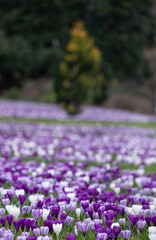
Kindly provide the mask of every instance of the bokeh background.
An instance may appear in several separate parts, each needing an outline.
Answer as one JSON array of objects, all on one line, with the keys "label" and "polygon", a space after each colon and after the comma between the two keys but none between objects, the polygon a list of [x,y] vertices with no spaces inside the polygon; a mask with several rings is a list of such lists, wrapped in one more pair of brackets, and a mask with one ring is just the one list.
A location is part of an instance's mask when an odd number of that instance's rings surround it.
[{"label": "bokeh background", "polygon": [[[42,1],[38,0],[0,0],[0,98],[5,99],[24,100],[50,102],[61,102],[65,107],[70,97],[76,98],[75,104],[99,105],[114,108],[118,108],[151,114],[156,112],[156,1],[152,0],[135,0],[131,1],[127,0],[71,0],[67,1],[61,0],[46,0]],[[76,27],[79,22],[81,27]],[[81,94],[77,94],[77,88]],[[60,98],[60,88],[62,92]]]}]

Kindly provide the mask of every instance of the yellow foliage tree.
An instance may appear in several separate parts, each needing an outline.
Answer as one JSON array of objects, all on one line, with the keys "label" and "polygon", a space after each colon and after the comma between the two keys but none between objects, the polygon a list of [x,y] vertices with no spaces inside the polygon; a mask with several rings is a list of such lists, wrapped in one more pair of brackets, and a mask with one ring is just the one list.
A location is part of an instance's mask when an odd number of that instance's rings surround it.
[{"label": "yellow foliage tree", "polygon": [[88,36],[88,34],[84,27],[83,21],[77,21],[73,26],[70,33],[70,40],[66,47],[66,53],[64,57],[64,61],[60,65],[61,82],[60,87],[58,92],[59,98],[63,105],[67,110],[69,114],[74,114],[80,111],[80,106],[87,96],[89,90],[101,85],[104,81],[103,75],[99,73],[101,61],[101,53],[98,48],[94,46],[94,42],[92,38]]}]

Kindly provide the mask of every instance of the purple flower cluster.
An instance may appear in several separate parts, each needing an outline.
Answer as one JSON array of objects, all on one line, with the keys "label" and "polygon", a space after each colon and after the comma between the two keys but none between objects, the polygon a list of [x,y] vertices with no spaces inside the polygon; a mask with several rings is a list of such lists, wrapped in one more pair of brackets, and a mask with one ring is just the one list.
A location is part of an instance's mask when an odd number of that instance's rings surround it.
[{"label": "purple flower cluster", "polygon": [[152,115],[150,115],[128,112],[130,111],[111,109],[100,107],[94,107],[84,106],[81,113],[74,117],[69,116],[59,105],[55,104],[37,103],[33,102],[15,101],[7,101],[1,100],[0,103],[0,116],[3,117],[30,118],[28,119],[44,119],[59,120],[92,121],[96,121],[119,122],[156,122],[156,117]]},{"label": "purple flower cluster", "polygon": [[[22,163],[20,159],[15,157],[11,160],[3,157],[0,162],[3,167],[0,171],[0,191],[1,197],[0,220],[0,224],[3,230],[2,235],[8,234],[8,239],[13,239],[13,234],[20,239],[36,239],[49,239],[55,234],[60,235],[64,228],[67,229],[75,226],[75,233],[71,234],[67,234],[67,239],[74,239],[82,234],[85,237],[88,231],[95,235],[95,239],[117,239],[119,234],[125,239],[129,239],[132,231],[136,228],[139,234],[150,226],[156,226],[156,200],[155,196],[156,182],[156,175],[150,176],[140,176],[139,172],[130,172],[122,173],[119,167],[97,166],[86,168],[85,163],[75,165],[68,162],[61,163],[57,162],[54,164],[50,163],[47,165],[43,163],[39,164],[33,161]],[[26,233],[31,236],[25,238]],[[20,201],[23,196],[24,200]]]},{"label": "purple flower cluster", "polygon": [[[156,147],[156,139],[154,130],[150,129],[142,129],[131,127],[116,127],[112,126],[108,127],[68,126],[61,125],[0,123],[0,234],[0,239],[13,240],[46,240],[59,239],[74,240],[82,239],[113,240],[122,239],[126,240],[131,239],[154,239],[156,236],[156,174],[150,175],[145,173],[144,168],[147,163],[155,163]],[[138,170],[121,170],[118,164],[123,161],[126,163],[141,164]],[[28,157],[27,162],[25,157]]]},{"label": "purple flower cluster", "polygon": [[[156,140],[155,131],[152,129],[145,129],[133,127],[128,127],[122,126],[118,127],[112,126],[100,126],[92,127],[94,126],[54,125],[41,124],[19,123],[21,124],[13,123],[0,123],[0,152],[1,156],[10,157],[14,156],[22,158],[33,157],[31,158],[37,157],[51,161],[51,160],[56,161],[57,160],[86,162],[111,163],[115,165],[121,162],[142,166],[147,164],[156,163],[155,154],[156,156]],[[144,171],[140,168],[140,173]]]}]

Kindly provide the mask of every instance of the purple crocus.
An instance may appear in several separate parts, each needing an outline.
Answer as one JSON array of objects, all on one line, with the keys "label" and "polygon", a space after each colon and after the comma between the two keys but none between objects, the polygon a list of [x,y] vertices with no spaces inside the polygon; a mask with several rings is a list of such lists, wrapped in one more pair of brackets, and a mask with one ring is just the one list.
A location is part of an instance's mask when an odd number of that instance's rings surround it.
[{"label": "purple crocus", "polygon": [[40,230],[41,230],[42,235],[46,236],[47,234],[48,236],[49,231],[49,227],[46,226],[44,227],[41,226]]},{"label": "purple crocus", "polygon": [[98,202],[94,202],[93,204],[93,208],[96,213],[99,207],[100,207],[100,203]]},{"label": "purple crocus", "polygon": [[3,239],[8,240],[13,240],[14,238],[14,234],[12,232],[6,231],[3,236]]},{"label": "purple crocus", "polygon": [[121,227],[119,226],[114,226],[113,229],[114,239],[117,239],[119,234],[120,234],[121,230]]},{"label": "purple crocus", "polygon": [[35,236],[39,236],[40,234],[40,229],[39,228],[35,228],[34,227],[33,232]]},{"label": "purple crocus", "polygon": [[47,226],[48,227],[50,232],[52,233],[53,231],[53,225],[54,221],[46,220],[44,222],[44,226]]},{"label": "purple crocus", "polygon": [[93,214],[94,212],[93,208],[90,207],[89,206],[86,210],[87,215],[93,220]]},{"label": "purple crocus", "polygon": [[76,224],[77,229],[81,232],[82,232],[85,237],[87,230],[88,232],[89,227],[90,226],[84,223],[82,223],[78,221]]},{"label": "purple crocus", "polygon": [[119,221],[120,225],[121,225],[125,226],[125,222],[126,222],[125,218],[120,218]]},{"label": "purple crocus", "polygon": [[72,217],[67,216],[65,220],[64,219],[64,223],[65,223],[69,226],[71,226],[73,223],[75,219]]},{"label": "purple crocus", "polygon": [[32,216],[37,220],[42,216],[43,212],[43,210],[39,209],[32,209]]},{"label": "purple crocus", "polygon": [[7,215],[7,218],[6,216],[9,226],[10,228],[13,221],[13,216],[11,215]]},{"label": "purple crocus", "polygon": [[18,233],[20,225],[19,222],[19,220],[15,220],[14,219],[13,224],[17,232]]},{"label": "purple crocus", "polygon": [[131,235],[131,230],[123,230],[125,231],[121,231],[121,235],[124,240],[129,240],[129,239]]},{"label": "purple crocus", "polygon": [[67,233],[66,238],[66,240],[75,240],[76,238],[76,234],[71,233]]},{"label": "purple crocus", "polygon": [[107,240],[108,236],[107,233],[98,233],[96,239],[97,240]]},{"label": "purple crocus", "polygon": [[26,195],[19,195],[19,200],[21,205],[23,205],[27,197]]},{"label": "purple crocus", "polygon": [[151,219],[154,226],[156,226],[156,216],[152,216],[152,219]]},{"label": "purple crocus", "polygon": [[89,207],[89,203],[85,201],[81,202],[81,205],[84,210],[88,208]]},{"label": "purple crocus", "polygon": [[138,230],[140,232],[141,232],[145,226],[146,225],[146,221],[140,220],[137,222]]},{"label": "purple crocus", "polygon": [[51,210],[51,214],[55,217],[57,218],[59,214],[60,210],[60,206],[53,206],[49,209]]},{"label": "purple crocus", "polygon": [[60,215],[60,220],[65,220],[67,216],[68,215],[64,212],[61,212]]},{"label": "purple crocus", "polygon": [[6,218],[4,217],[0,217],[0,225],[1,223],[2,227],[5,227],[6,223]]},{"label": "purple crocus", "polygon": [[25,221],[25,225],[28,232],[34,223],[34,219],[26,218]]},{"label": "purple crocus", "polygon": [[0,208],[0,217],[4,216],[5,212],[5,209],[4,208]]},{"label": "purple crocus", "polygon": [[148,225],[149,226],[150,226],[152,219],[152,217],[148,216],[146,216],[145,219]]}]

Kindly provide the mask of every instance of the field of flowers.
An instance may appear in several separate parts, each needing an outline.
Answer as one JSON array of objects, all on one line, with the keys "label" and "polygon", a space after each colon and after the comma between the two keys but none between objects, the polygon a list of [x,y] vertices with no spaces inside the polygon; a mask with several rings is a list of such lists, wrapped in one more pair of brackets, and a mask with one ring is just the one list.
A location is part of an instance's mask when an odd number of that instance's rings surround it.
[{"label": "field of flowers", "polygon": [[[23,122],[19,123],[2,121],[0,127],[0,239],[7,240],[79,240],[139,240],[156,240],[156,174],[155,170],[156,162],[156,130],[148,128],[141,128],[133,126],[116,126],[112,124],[107,126],[97,125],[78,125],[73,123],[72,125]],[[6,109],[0,104],[0,115],[10,117],[36,118],[43,117],[59,119],[61,113],[56,105],[56,112],[50,112],[49,108],[51,105],[41,105],[41,111],[38,104],[34,105],[23,103],[17,103],[16,108],[11,107],[11,102],[5,102],[5,104],[10,104]],[[126,117],[130,121],[129,113],[122,111],[123,115],[118,113],[115,121],[126,121]],[[108,120],[113,116],[113,110],[108,110],[111,114],[100,114]],[[138,114],[138,121],[150,121],[147,117]],[[46,114],[42,115],[42,107],[46,109]],[[90,119],[94,118],[96,114],[90,114]],[[68,118],[63,112],[62,119]],[[151,121],[155,120],[153,116]],[[136,116],[135,113],[132,118]]]},{"label": "field of flowers", "polygon": [[120,122],[140,122],[145,123],[156,122],[156,117],[152,115],[149,115],[134,113],[127,111],[111,109],[100,107],[93,107],[85,106],[82,108],[82,112],[74,117],[69,116],[60,106],[56,104],[36,103],[32,102],[16,101],[7,101],[1,100],[0,103],[0,117],[13,117],[17,118],[38,119],[61,120],[84,121],[93,121]]}]

